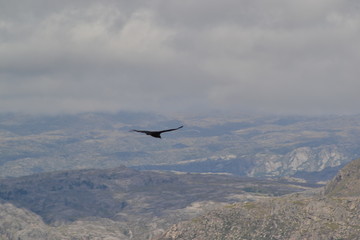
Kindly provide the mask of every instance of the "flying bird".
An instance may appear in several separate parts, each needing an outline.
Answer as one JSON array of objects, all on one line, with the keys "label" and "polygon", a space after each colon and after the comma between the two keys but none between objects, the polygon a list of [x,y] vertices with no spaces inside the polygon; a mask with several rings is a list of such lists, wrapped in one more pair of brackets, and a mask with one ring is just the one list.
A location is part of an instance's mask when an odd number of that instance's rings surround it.
[{"label": "flying bird", "polygon": [[154,131],[140,130],[136,130],[134,129],[129,131],[143,133],[147,135],[149,135],[156,138],[161,138],[161,134],[165,132],[168,132],[177,130],[181,128],[183,128],[183,126],[179,126],[181,127],[170,129],[158,131]]}]

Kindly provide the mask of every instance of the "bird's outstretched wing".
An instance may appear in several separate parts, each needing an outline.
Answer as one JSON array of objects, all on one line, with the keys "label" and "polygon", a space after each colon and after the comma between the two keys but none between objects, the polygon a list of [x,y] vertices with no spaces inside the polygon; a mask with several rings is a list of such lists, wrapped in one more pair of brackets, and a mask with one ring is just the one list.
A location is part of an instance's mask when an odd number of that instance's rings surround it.
[{"label": "bird's outstretched wing", "polygon": [[159,131],[154,131],[140,130],[136,130],[134,129],[129,131],[137,132],[142,133],[143,133],[147,135],[149,135],[156,138],[161,138],[161,137],[160,133],[161,134],[165,132],[174,131],[179,129],[183,127],[184,126],[180,126],[180,127],[172,129],[170,129]]},{"label": "bird's outstretched wing", "polygon": [[152,132],[150,131],[142,130],[138,130],[134,129],[129,131],[134,132],[136,132],[148,134]]},{"label": "bird's outstretched wing", "polygon": [[159,131],[159,133],[162,133],[172,131],[178,130],[179,129],[184,127],[182,126],[181,126],[177,128],[170,129]]}]

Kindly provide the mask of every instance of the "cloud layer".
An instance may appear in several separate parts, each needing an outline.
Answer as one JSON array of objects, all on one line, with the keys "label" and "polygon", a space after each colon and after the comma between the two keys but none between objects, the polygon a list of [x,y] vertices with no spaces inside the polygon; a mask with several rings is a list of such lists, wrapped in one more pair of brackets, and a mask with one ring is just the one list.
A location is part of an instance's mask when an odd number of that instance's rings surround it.
[{"label": "cloud layer", "polygon": [[19,111],[52,113],[63,112],[96,111],[141,110],[169,113],[180,112],[194,112],[220,109],[230,111],[259,111],[283,113],[360,113],[358,106],[360,98],[359,64],[360,56],[360,2],[353,0],[321,0],[317,1],[277,0],[232,0],[216,1],[212,0],[184,1],[169,0],[99,1],[94,0],[60,1],[30,0],[25,2],[0,0],[0,111]]}]

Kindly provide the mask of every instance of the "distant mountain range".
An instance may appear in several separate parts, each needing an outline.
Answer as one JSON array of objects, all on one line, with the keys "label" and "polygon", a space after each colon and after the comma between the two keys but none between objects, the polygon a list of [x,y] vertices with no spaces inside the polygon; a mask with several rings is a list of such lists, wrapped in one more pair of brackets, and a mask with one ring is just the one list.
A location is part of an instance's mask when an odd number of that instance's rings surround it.
[{"label": "distant mountain range", "polygon": [[[0,177],[21,176],[50,171],[92,168],[111,168],[123,165],[136,169],[169,170],[192,172],[226,172],[242,176],[269,177],[296,176],[313,182],[331,179],[340,168],[352,160],[360,157],[360,116],[332,116],[320,117],[241,115],[233,117],[218,116],[179,117],[176,119],[150,113],[141,113],[121,112],[116,114],[102,113],[85,113],[72,115],[38,116],[15,114],[0,114]],[[130,128],[156,130],[176,127],[184,124],[184,129],[164,135],[162,140],[129,132]]]},{"label": "distant mountain range", "polygon": [[345,239],[350,240],[359,239],[360,231],[360,159],[352,162],[344,167],[336,176],[325,188],[325,190],[318,193],[314,192],[297,193],[277,198],[267,199],[259,201],[251,201],[229,205],[223,207],[191,220],[179,223],[173,226],[156,240],[185,240],[198,239],[217,240],[224,239],[228,240],[249,239],[267,240],[272,239],[282,240],[295,239],[321,240],[338,239]]}]

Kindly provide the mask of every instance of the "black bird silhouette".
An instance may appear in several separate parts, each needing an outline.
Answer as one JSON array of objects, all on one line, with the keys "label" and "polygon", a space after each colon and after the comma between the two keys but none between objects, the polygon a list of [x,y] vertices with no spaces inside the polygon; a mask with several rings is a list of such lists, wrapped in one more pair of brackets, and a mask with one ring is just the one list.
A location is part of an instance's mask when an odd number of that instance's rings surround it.
[{"label": "black bird silhouette", "polygon": [[181,128],[183,128],[183,126],[180,126],[180,127],[172,129],[163,130],[159,131],[154,131],[140,130],[136,130],[134,129],[129,131],[137,132],[142,133],[143,133],[147,135],[149,135],[156,138],[161,138],[161,134],[165,132],[168,132],[177,130]]}]

